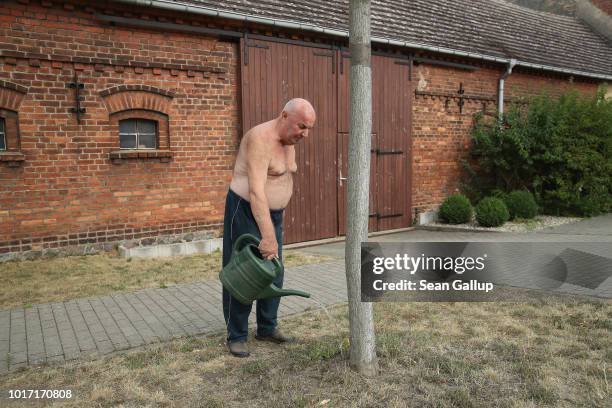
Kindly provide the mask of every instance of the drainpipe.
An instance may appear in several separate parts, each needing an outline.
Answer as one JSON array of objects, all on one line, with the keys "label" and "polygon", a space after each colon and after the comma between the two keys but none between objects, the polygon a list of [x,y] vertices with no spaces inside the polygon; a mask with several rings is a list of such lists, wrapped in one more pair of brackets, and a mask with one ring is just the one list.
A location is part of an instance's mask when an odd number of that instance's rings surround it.
[{"label": "drainpipe", "polygon": [[506,72],[503,73],[499,80],[498,104],[499,117],[501,121],[503,115],[504,109],[504,86],[505,80],[511,73],[513,68],[517,63],[517,59],[510,59],[507,68]]}]

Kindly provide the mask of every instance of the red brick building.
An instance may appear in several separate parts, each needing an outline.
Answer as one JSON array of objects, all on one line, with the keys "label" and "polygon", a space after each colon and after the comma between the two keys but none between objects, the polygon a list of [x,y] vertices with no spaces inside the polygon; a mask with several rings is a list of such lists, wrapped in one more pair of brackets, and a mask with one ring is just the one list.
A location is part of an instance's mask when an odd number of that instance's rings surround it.
[{"label": "red brick building", "polygon": [[[319,117],[312,139],[299,148],[295,195],[286,214],[285,241],[294,242],[343,235],[348,116],[347,1],[316,1],[305,3],[226,1],[158,1],[146,6],[130,1],[4,1],[0,6],[0,253],[4,260],[19,254],[38,254],[68,247],[80,252],[111,247],[120,241],[135,240],[140,244],[217,237],[221,234],[223,205],[241,132],[278,114],[287,98],[302,96],[312,100]],[[574,87],[589,93],[612,78],[612,46],[576,19],[525,9],[497,0],[419,2],[373,1],[372,9],[374,111],[371,201],[371,230],[388,230],[412,225],[416,213],[434,208],[459,186],[460,158],[466,155],[473,113],[484,110],[494,112],[498,104],[500,79],[512,64],[505,80],[504,100],[509,104],[514,98],[547,90],[558,92]]]}]

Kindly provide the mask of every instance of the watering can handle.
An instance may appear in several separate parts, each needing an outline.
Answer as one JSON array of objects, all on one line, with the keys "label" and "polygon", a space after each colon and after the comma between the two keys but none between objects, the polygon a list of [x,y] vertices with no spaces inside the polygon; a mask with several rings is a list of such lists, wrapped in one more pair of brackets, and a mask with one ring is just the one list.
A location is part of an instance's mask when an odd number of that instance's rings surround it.
[{"label": "watering can handle", "polygon": [[236,240],[233,246],[233,249],[232,254],[237,252],[241,250],[247,245],[252,244],[259,245],[260,241],[257,237],[251,234],[243,234]]},{"label": "watering can handle", "polygon": [[[247,245],[252,244],[259,245],[261,241],[257,237],[251,234],[243,234],[238,238],[234,244],[232,254],[236,253],[241,250]],[[278,257],[271,258],[271,260],[277,268],[282,268],[282,265]]]},{"label": "watering can handle", "polygon": [[271,259],[271,260],[277,269],[278,270],[283,267],[278,256],[276,256]]}]

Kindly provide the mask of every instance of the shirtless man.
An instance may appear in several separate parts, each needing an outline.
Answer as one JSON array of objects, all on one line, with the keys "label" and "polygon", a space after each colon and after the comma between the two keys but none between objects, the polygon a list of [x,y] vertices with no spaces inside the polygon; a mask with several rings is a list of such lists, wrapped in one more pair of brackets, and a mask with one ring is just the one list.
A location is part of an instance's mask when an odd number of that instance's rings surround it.
[{"label": "shirtless man", "polygon": [[[223,257],[223,267],[229,262],[234,241],[242,234],[249,233],[261,238],[259,249],[264,258],[282,257],[282,222],[283,212],[293,193],[293,175],[297,170],[294,145],[307,136],[309,131],[315,125],[316,115],[312,105],[304,99],[297,98],[289,101],[277,118],[256,126],[245,134],[240,145],[226,202],[224,224]],[[223,309],[228,332],[227,340],[230,353],[238,357],[248,357],[249,353],[246,344],[248,325],[248,319],[252,305],[243,305],[223,288]],[[256,312],[257,316],[257,339],[281,343],[290,340],[277,329],[277,314],[280,298],[257,300]],[[280,288],[283,281],[282,272],[273,283]]]}]

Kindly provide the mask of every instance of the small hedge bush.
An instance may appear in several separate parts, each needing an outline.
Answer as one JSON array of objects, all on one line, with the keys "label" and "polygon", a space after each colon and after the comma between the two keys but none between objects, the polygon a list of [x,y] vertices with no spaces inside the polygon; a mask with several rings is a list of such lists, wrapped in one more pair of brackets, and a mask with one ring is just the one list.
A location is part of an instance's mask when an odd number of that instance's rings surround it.
[{"label": "small hedge bush", "polygon": [[448,197],[440,206],[439,213],[441,220],[452,224],[468,223],[472,219],[473,209],[469,200],[467,197],[461,194],[455,194]]},{"label": "small hedge bush", "polygon": [[493,197],[487,197],[480,201],[475,210],[476,212],[476,220],[481,226],[488,227],[495,227],[503,225],[509,218],[509,213],[505,204],[501,199]]},{"label": "small hedge bush", "polygon": [[517,190],[510,193],[503,198],[509,212],[511,220],[518,218],[531,219],[537,215],[538,209],[534,196],[530,192],[522,190]]}]

